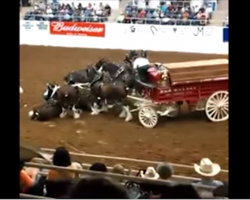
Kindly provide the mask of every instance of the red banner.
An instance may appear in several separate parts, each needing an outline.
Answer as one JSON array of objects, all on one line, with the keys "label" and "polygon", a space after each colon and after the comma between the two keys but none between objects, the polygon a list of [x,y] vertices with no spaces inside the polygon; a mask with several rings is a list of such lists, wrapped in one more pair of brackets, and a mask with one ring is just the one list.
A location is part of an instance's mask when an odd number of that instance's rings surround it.
[{"label": "red banner", "polygon": [[50,22],[50,34],[55,35],[76,35],[80,36],[97,37],[105,37],[105,24],[99,23],[94,23],[76,22]]}]

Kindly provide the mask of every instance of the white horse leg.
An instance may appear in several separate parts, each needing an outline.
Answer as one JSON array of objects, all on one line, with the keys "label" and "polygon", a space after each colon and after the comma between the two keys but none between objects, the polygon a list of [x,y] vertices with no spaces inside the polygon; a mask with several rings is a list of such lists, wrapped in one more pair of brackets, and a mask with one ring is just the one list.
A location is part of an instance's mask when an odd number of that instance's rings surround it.
[{"label": "white horse leg", "polygon": [[63,108],[62,107],[62,112],[60,114],[60,118],[62,118],[66,117],[67,113],[67,110]]},{"label": "white horse leg", "polygon": [[108,112],[107,101],[105,100],[102,104],[102,106],[99,111],[100,112]]},{"label": "white horse leg", "polygon": [[128,122],[132,120],[133,118],[132,113],[130,111],[129,106],[124,106],[125,112],[126,110],[126,115],[125,122]]},{"label": "white horse leg", "polygon": [[99,111],[98,106],[96,102],[92,105],[94,106],[91,106],[91,111],[92,109],[91,115],[98,115],[100,113],[100,109]]},{"label": "white horse leg", "polygon": [[126,115],[126,111],[124,107],[125,106],[122,106],[122,110],[120,114],[119,113],[119,118],[124,118],[128,115]]},{"label": "white horse leg", "polygon": [[73,114],[73,118],[75,119],[79,119],[80,117],[80,110],[76,109],[75,106],[75,104],[72,108]]}]

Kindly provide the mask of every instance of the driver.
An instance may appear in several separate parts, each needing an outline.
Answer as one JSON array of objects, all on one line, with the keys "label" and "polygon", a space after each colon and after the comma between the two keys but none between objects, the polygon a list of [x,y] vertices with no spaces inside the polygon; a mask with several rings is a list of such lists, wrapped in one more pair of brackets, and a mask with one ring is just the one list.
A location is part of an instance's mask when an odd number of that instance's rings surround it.
[{"label": "driver", "polygon": [[149,60],[146,58],[145,58],[140,57],[136,59],[133,64],[133,69],[136,70],[137,70],[139,77],[141,80],[142,81],[148,80],[147,79],[147,72],[150,66]]}]

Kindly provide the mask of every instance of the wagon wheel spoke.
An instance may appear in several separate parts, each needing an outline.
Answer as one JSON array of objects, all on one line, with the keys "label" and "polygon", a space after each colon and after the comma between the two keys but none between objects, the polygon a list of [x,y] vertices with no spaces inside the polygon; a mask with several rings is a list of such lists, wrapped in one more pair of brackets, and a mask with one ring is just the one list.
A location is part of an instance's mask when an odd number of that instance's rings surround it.
[{"label": "wagon wheel spoke", "polygon": [[228,111],[228,106],[227,108],[225,107],[221,109],[223,112],[223,113],[228,114],[229,110]]}]

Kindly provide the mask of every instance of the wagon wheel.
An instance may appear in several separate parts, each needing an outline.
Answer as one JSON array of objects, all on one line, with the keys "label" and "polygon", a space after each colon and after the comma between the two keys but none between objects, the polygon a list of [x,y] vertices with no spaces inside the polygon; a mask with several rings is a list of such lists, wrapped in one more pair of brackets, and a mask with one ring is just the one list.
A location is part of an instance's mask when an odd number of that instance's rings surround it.
[{"label": "wagon wheel", "polygon": [[213,122],[219,122],[228,120],[229,116],[229,107],[228,109],[229,101],[229,96],[228,91],[220,91],[213,93],[208,99],[206,103],[205,110],[205,112],[209,120]]},{"label": "wagon wheel", "polygon": [[146,106],[144,107],[143,107],[139,110],[138,115],[139,120],[142,125],[146,128],[153,128],[157,125],[158,121],[158,115],[155,110],[151,107]]}]

